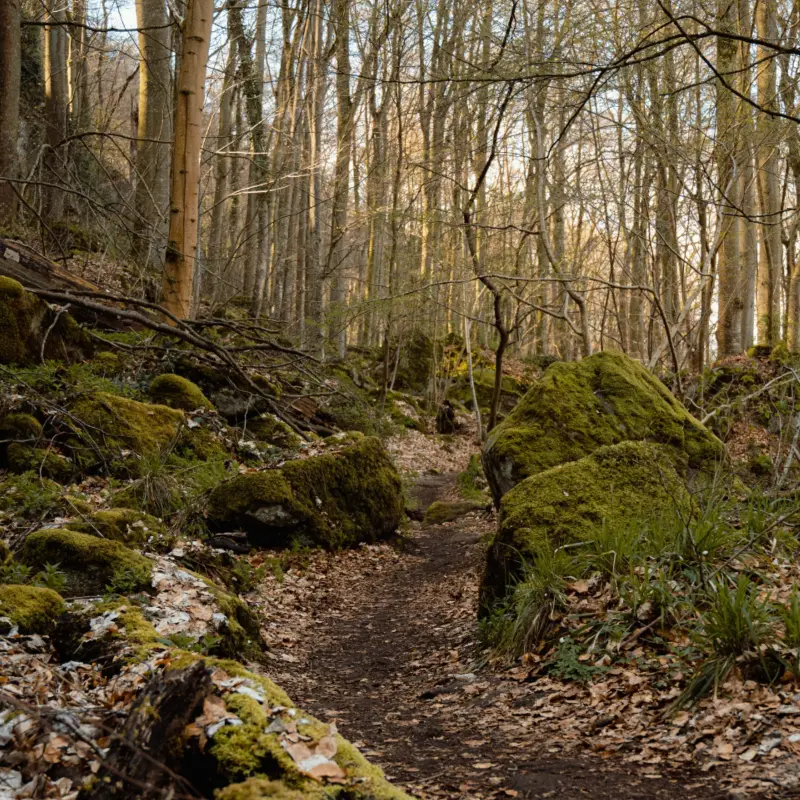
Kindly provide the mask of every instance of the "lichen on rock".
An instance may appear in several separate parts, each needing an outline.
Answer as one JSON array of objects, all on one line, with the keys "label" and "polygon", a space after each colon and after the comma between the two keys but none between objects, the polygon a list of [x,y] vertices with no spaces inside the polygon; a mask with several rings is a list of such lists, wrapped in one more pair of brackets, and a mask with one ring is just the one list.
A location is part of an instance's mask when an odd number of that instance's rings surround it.
[{"label": "lichen on rock", "polygon": [[0,617],[7,617],[24,634],[47,634],[53,629],[56,620],[64,608],[63,598],[51,589],[27,585],[16,585],[1,584],[0,589]]},{"label": "lichen on rock", "polygon": [[156,377],[149,386],[149,395],[155,403],[186,411],[192,411],[202,408],[213,410],[213,405],[198,386],[188,379],[175,374],[163,374]]},{"label": "lichen on rock", "polygon": [[615,529],[646,525],[657,520],[663,522],[675,516],[689,500],[684,480],[675,467],[675,456],[669,447],[645,442],[624,442],[600,448],[587,457],[560,465],[527,478],[512,489],[502,499],[497,533],[488,552],[481,592],[481,608],[487,611],[497,599],[502,598],[521,573],[524,564],[532,562],[538,553],[591,540],[604,527]]},{"label": "lichen on rock", "polygon": [[400,477],[378,439],[366,437],[337,452],[288,462],[281,469],[244,473],[222,484],[212,491],[209,498],[208,521],[212,528],[219,530],[245,529],[250,535],[251,541],[262,546],[287,546],[295,536],[302,536],[310,542],[331,549],[384,538],[394,531],[402,518],[403,500]]},{"label": "lichen on rock", "polygon": [[723,444],[687,411],[659,380],[644,367],[621,353],[601,352],[577,362],[558,362],[551,365],[503,422],[490,433],[483,451],[484,468],[496,503],[521,480],[558,465],[583,458],[598,448],[626,441],[651,441],[670,446],[678,455],[687,457],[689,468],[712,469],[723,454]]},{"label": "lichen on rock", "polygon": [[57,528],[46,528],[33,533],[27,537],[19,554],[19,561],[35,569],[41,569],[47,564],[57,564],[67,580],[63,593],[65,597],[99,594],[105,591],[106,587],[116,582],[123,583],[131,591],[149,587],[153,563],[147,558],[129,549],[121,543],[74,531]]}]

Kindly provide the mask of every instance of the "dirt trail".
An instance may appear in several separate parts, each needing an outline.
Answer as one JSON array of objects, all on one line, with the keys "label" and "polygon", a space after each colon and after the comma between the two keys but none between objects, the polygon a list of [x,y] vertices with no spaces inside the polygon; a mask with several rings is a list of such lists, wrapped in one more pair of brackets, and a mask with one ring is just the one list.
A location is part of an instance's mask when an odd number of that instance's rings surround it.
[{"label": "dirt trail", "polygon": [[[380,764],[392,780],[421,798],[625,798],[719,798],[732,796],[717,789],[709,776],[626,764],[598,756],[574,756],[555,743],[545,730],[526,728],[511,704],[497,703],[503,691],[502,681],[489,670],[470,671],[475,653],[475,602],[482,557],[480,538],[492,528],[493,521],[476,513],[449,525],[425,527],[415,522],[405,551],[390,561],[376,560],[371,570],[339,573],[332,569],[316,597],[310,641],[299,643],[304,669],[295,671],[295,684],[286,686],[302,704],[323,718],[336,721],[342,734],[358,744],[373,762]],[[416,490],[422,508],[451,491],[454,475],[422,478]]]}]

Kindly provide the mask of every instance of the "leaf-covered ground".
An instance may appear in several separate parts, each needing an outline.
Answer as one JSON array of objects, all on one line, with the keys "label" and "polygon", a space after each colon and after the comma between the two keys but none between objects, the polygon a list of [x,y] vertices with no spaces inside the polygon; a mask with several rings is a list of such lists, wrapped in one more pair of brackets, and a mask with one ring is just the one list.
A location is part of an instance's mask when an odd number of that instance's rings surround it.
[{"label": "leaf-covered ground", "polygon": [[[413,522],[399,546],[368,546],[334,556],[318,553],[295,557],[294,566],[270,575],[258,592],[277,682],[323,719],[332,721],[400,786],[421,798],[585,797],[600,798],[686,797],[791,797],[800,789],[800,692],[793,682],[771,688],[733,676],[713,695],[687,711],[669,713],[687,678],[685,668],[666,654],[658,658],[632,635],[610,667],[587,676],[579,658],[564,652],[559,674],[588,680],[563,680],[533,656],[512,665],[492,662],[480,648],[476,612],[485,541],[495,527],[492,513],[478,511],[437,527]],[[416,475],[419,505],[455,495],[455,470],[464,466],[471,448],[466,438],[446,443],[437,462],[449,464],[447,474]],[[434,465],[441,440],[416,438],[395,446],[401,465]],[[574,604],[590,615],[602,608],[602,588],[580,580],[570,590]]]}]

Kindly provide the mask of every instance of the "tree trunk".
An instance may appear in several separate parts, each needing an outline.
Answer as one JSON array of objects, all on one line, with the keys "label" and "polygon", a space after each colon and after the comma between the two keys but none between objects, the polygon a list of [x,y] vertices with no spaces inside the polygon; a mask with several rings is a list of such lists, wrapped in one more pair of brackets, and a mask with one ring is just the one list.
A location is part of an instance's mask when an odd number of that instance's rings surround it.
[{"label": "tree trunk", "polygon": [[[758,183],[761,214],[760,237],[761,243],[758,267],[758,343],[773,346],[780,340],[780,287],[782,271],[782,250],[780,221],[781,197],[779,174],[780,120],[762,112],[758,117]],[[777,110],[777,66],[774,54],[768,47],[758,47],[758,101],[761,108],[772,111]],[[756,0],[756,15],[759,39],[769,42],[776,42],[778,38],[776,0]]]},{"label": "tree trunk", "polygon": [[350,92],[350,57],[349,20],[350,0],[335,0],[334,23],[336,27],[336,56],[337,62],[336,83],[337,105],[337,150],[334,183],[334,193],[331,224],[331,238],[325,274],[331,277],[331,303],[334,314],[331,335],[336,352],[340,357],[344,357],[346,344],[346,329],[343,316],[345,296],[344,265],[347,249],[346,237],[348,218],[351,142],[354,110]]},{"label": "tree trunk", "polygon": [[[68,39],[65,25],[66,21],[66,13],[63,4],[54,4],[47,16],[48,25],[44,28],[45,58],[45,116],[46,138],[48,149],[45,161],[46,170],[45,177],[47,183],[56,184],[63,180],[63,153],[61,147],[67,135],[68,105],[68,71],[67,67]],[[65,196],[63,191],[53,186],[43,187],[42,215],[48,223],[60,221],[63,217],[65,208]]]},{"label": "tree trunk", "polygon": [[[736,171],[738,163],[737,120],[737,101],[729,86],[737,80],[738,58],[738,43],[727,36],[718,36],[717,41],[717,69],[721,76],[717,81],[716,97],[717,131],[716,154],[721,197],[719,214],[723,215],[719,256],[719,310],[717,332],[718,357],[724,357],[738,354],[742,351],[743,271],[740,259],[738,214],[741,207],[740,182]],[[722,33],[737,35],[737,5],[735,0],[718,0],[718,25]]]},{"label": "tree trunk", "polygon": [[205,78],[213,13],[213,0],[188,0],[182,40],[182,54],[179,74],[170,204],[170,219],[168,243],[162,287],[162,303],[170,312],[183,319],[190,318],[194,271],[196,262],[199,206],[199,186]]},{"label": "tree trunk", "polygon": [[172,137],[171,36],[165,0],[136,0],[137,23],[141,29],[138,34],[140,59],[139,68],[139,107],[138,116],[135,205],[136,211],[137,253],[147,267],[160,271],[163,267],[167,230],[167,210],[169,202],[170,144]]},{"label": "tree trunk", "polygon": [[[17,142],[19,122],[21,37],[21,17],[20,0],[3,0],[0,4],[0,178],[16,179],[18,169]],[[17,203],[13,183],[0,181],[0,217],[6,225],[14,220]]]}]

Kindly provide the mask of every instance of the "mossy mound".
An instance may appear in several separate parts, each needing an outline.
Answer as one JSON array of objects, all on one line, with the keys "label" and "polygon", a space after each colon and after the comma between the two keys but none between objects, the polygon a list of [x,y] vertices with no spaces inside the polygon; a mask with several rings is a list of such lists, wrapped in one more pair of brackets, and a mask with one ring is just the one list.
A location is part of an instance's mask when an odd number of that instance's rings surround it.
[{"label": "mossy mound", "polygon": [[427,525],[436,525],[453,521],[469,513],[486,508],[486,503],[474,500],[458,500],[452,502],[440,501],[436,501],[429,506],[425,513],[423,522]]},{"label": "mossy mound", "polygon": [[100,594],[110,585],[123,585],[131,591],[147,588],[150,584],[153,563],[147,558],[129,549],[122,542],[113,541],[66,529],[52,528],[40,530],[27,536],[19,555],[20,561],[35,569],[41,569],[47,564],[58,564],[59,570],[65,573],[66,585],[63,594],[67,597]]},{"label": "mossy mound", "polygon": [[185,378],[175,374],[163,374],[156,377],[149,386],[149,395],[155,403],[186,411],[192,411],[202,408],[213,410],[213,406],[197,384]]},{"label": "mossy mound", "polygon": [[39,363],[43,360],[81,360],[92,353],[91,338],[68,313],[57,314],[48,304],[23,288],[21,284],[11,278],[0,276],[0,363],[5,364],[15,363],[20,364]]},{"label": "mossy mound", "polygon": [[166,535],[166,527],[158,518],[138,510],[126,508],[113,508],[95,512],[80,521],[71,522],[64,525],[67,529],[107,539],[135,545],[143,544],[153,537],[160,537]]},{"label": "mossy mound", "polygon": [[105,392],[98,392],[86,396],[77,401],[70,410],[75,422],[76,437],[72,442],[76,462],[85,469],[91,469],[103,465],[112,472],[137,473],[137,459],[164,453],[177,443],[179,433],[184,421],[184,412],[161,405],[152,405]]},{"label": "mossy mound", "polygon": [[10,561],[12,557],[12,553],[6,542],[0,539],[0,566],[4,565]]},{"label": "mossy mound", "polygon": [[[388,783],[381,769],[369,763],[353,745],[338,734],[332,733],[329,726],[294,705],[288,696],[270,680],[247,670],[235,661],[204,658],[206,665],[242,681],[230,691],[220,691],[227,711],[242,723],[220,727],[205,746],[203,759],[189,759],[196,766],[192,775],[193,782],[217,787],[216,800],[258,800],[262,798],[325,800],[411,800],[409,796]],[[295,734],[288,738],[285,733],[287,726],[295,728],[305,746],[318,758],[310,763],[329,763],[331,768],[341,770],[335,782],[328,782],[324,777],[315,779],[303,771],[283,745],[290,745]],[[172,661],[172,668],[183,668],[201,658],[190,654],[181,654]],[[320,757],[317,749],[324,737],[323,751],[329,756]]]},{"label": "mossy mound", "polygon": [[[473,369],[473,379],[479,408],[490,408],[493,396],[496,371],[493,367],[480,366]],[[508,375],[504,375],[501,382],[500,410],[506,413],[510,412],[525,394],[525,387],[520,381]],[[474,411],[473,397],[468,375],[459,375],[448,391],[448,397],[460,403],[469,411]]]},{"label": "mossy mound", "polygon": [[671,446],[680,456],[685,454],[692,469],[711,469],[723,454],[723,445],[712,433],[691,416],[663,384],[641,365],[620,353],[602,352],[577,362],[558,362],[551,365],[506,419],[490,433],[483,451],[484,468],[496,503],[508,491],[523,479],[558,465],[583,458],[598,448],[626,441],[651,441]]},{"label": "mossy mound", "polygon": [[434,342],[428,335],[421,331],[415,330],[401,340],[393,342],[390,346],[390,358],[393,365],[399,347],[399,355],[396,366],[394,385],[396,389],[406,389],[414,391],[422,391],[426,389],[431,376],[435,350]]},{"label": "mossy mound", "polygon": [[7,415],[0,420],[0,439],[20,442],[37,443],[43,434],[43,429],[41,423],[33,416],[27,413],[15,412]]},{"label": "mossy mound", "polygon": [[67,506],[64,496],[65,492],[62,486],[50,479],[40,476],[38,472],[30,471],[17,475],[8,475],[0,481],[0,512],[13,519],[36,519],[40,521],[67,512]]},{"label": "mossy mound", "polygon": [[52,589],[25,585],[0,585],[0,617],[7,617],[24,634],[48,634],[54,628],[56,620],[64,608],[64,599]]},{"label": "mossy mound", "polygon": [[18,442],[13,442],[8,445],[6,458],[9,471],[16,474],[20,474],[30,471],[42,476],[64,483],[68,482],[74,471],[74,465],[70,460],[59,454],[44,448],[34,447]]},{"label": "mossy mound", "polygon": [[378,439],[367,437],[337,452],[289,462],[280,469],[241,474],[215,488],[209,496],[208,522],[216,530],[246,529],[254,543],[263,546],[284,546],[299,540],[333,549],[384,538],[394,531],[402,518],[403,498],[400,477]]},{"label": "mossy mound", "polygon": [[246,422],[245,436],[250,435],[256,440],[263,443],[284,449],[298,449],[302,442],[301,438],[288,424],[271,414],[264,414]]},{"label": "mossy mound", "polygon": [[657,520],[665,521],[674,517],[688,500],[688,493],[682,478],[675,469],[674,453],[668,447],[645,442],[625,442],[598,449],[590,456],[546,470],[524,480],[505,495],[501,501],[498,531],[488,552],[481,592],[481,607],[485,610],[501,597],[520,574],[524,563],[531,562],[538,553],[591,540],[604,528],[614,530],[646,525]]}]

